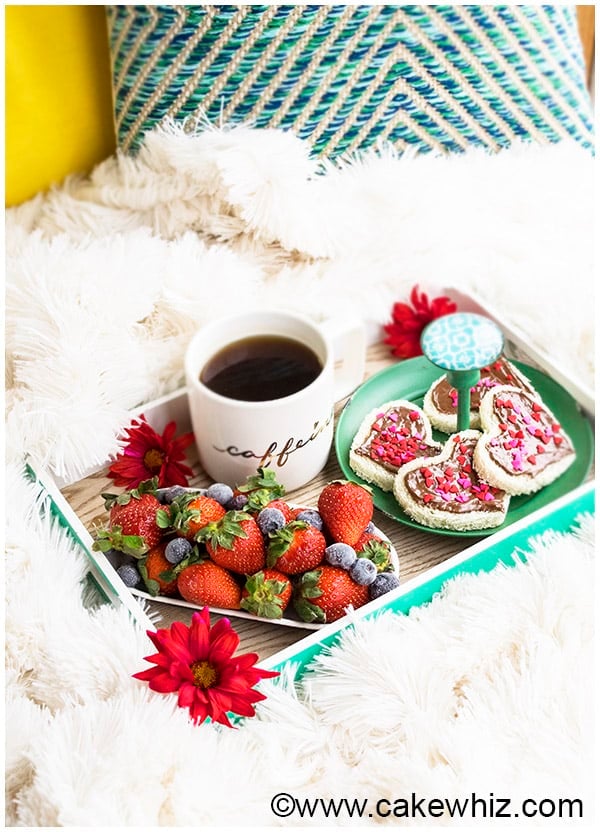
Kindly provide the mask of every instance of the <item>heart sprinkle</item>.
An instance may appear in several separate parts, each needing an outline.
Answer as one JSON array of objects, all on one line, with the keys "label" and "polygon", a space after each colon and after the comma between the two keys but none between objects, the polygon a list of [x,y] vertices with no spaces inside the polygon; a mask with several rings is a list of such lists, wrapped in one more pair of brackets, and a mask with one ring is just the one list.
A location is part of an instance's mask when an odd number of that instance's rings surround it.
[{"label": "heart sprinkle", "polygon": [[[460,437],[456,436],[452,438],[456,445],[455,457],[435,465],[423,466],[418,469],[418,474],[421,479],[420,489],[423,502],[427,504],[437,502],[439,506],[455,503],[462,505],[476,501],[488,503],[496,499],[500,492],[484,482],[479,480],[468,460],[474,449],[475,440],[468,444],[460,441]],[[466,510],[477,510],[472,507]]]},{"label": "heart sprinkle", "polygon": [[[494,412],[498,422],[499,433],[487,443],[493,455],[497,455],[501,449],[506,452],[503,458],[508,457],[508,463],[513,471],[519,473],[526,472],[528,468],[539,469],[552,460],[552,451],[549,444],[553,438],[556,448],[563,442],[564,436],[560,435],[561,429],[560,423],[553,421],[546,425],[547,412],[540,403],[523,394],[519,395],[520,405],[510,399],[496,397],[494,404]],[[498,462],[502,458],[497,456]]]}]

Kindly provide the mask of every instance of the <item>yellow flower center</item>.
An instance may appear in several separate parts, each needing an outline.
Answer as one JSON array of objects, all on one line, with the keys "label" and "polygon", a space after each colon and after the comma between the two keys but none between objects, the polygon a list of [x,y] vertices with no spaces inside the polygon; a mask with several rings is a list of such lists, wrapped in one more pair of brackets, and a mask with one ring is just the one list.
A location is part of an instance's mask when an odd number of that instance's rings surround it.
[{"label": "yellow flower center", "polygon": [[204,689],[208,688],[215,684],[217,677],[217,673],[214,667],[207,661],[196,661],[190,666],[194,679],[194,683],[195,685]]},{"label": "yellow flower center", "polygon": [[144,454],[143,463],[147,470],[153,473],[159,472],[162,466],[165,456],[160,450],[154,448],[149,450]]}]

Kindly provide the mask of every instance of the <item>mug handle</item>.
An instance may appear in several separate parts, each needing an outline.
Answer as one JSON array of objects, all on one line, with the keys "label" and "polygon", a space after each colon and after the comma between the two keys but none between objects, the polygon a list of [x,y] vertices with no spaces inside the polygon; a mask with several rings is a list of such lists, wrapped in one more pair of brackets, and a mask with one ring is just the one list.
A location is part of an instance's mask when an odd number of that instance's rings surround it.
[{"label": "mug handle", "polygon": [[366,359],[366,330],[363,322],[357,318],[353,319],[337,317],[322,322],[321,327],[324,334],[329,341],[332,350],[334,362],[334,398],[337,402],[349,395],[362,383],[365,371]]}]

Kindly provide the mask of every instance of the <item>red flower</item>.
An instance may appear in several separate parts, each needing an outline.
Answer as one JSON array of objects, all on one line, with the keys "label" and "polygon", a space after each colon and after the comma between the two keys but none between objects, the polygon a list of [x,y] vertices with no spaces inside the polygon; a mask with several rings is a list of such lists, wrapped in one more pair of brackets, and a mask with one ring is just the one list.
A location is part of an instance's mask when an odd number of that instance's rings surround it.
[{"label": "red flower", "polygon": [[264,695],[252,688],[262,679],[278,676],[278,673],[253,667],[259,656],[251,652],[232,658],[239,643],[239,637],[226,617],[221,619],[211,628],[208,606],[193,613],[190,627],[175,621],[170,628],[146,632],[159,652],[144,658],[156,666],[132,675],[137,679],[148,681],[150,689],[162,693],[179,692],[178,706],[188,708],[196,725],[209,717],[214,721],[232,727],[227,712],[249,717],[255,715],[254,703],[266,699]]},{"label": "red flower", "polygon": [[383,342],[392,346],[392,354],[402,358],[408,358],[417,356],[422,354],[420,339],[421,334],[426,325],[435,319],[454,312],[457,308],[455,303],[445,296],[438,297],[430,301],[426,293],[418,291],[418,286],[414,286],[410,295],[410,305],[405,303],[395,303],[392,312],[392,322],[387,324],[383,327],[387,335]]},{"label": "red flower", "polygon": [[185,450],[193,440],[193,433],[188,433],[174,439],[176,424],[172,421],[166,426],[161,437],[147,422],[142,414],[140,421],[134,421],[131,427],[125,430],[129,440],[126,446],[109,468],[109,476],[114,480],[115,484],[129,489],[137,487],[142,481],[158,477],[158,487],[165,487],[175,485],[188,486],[188,480],[193,474],[191,468],[181,462],[185,457]]}]

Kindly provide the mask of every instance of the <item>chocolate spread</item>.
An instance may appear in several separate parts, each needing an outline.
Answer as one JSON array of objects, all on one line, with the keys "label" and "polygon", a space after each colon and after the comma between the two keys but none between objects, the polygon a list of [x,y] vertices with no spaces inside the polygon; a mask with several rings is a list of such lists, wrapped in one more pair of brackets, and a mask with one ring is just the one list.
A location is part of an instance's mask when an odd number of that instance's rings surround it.
[{"label": "chocolate spread", "polygon": [[511,392],[507,394],[495,395],[493,413],[499,424],[501,434],[486,441],[486,449],[495,463],[512,475],[534,477],[551,464],[573,453],[573,446],[560,425],[536,397],[524,392]]},{"label": "chocolate spread", "polygon": [[388,471],[396,472],[400,466],[418,457],[428,457],[437,455],[442,447],[438,443],[428,443],[426,436],[426,427],[420,412],[415,409],[399,406],[377,414],[373,423],[369,434],[362,445],[356,448],[356,453],[374,460]]},{"label": "chocolate spread", "polygon": [[[507,359],[502,356],[491,365],[482,368],[479,382],[471,390],[471,412],[478,412],[482,396],[491,388],[500,385],[512,385],[533,392],[531,386],[525,383],[520,375],[516,375]],[[453,416],[457,411],[458,395],[456,389],[452,387],[445,376],[442,376],[432,389],[431,394],[432,401],[435,407],[439,412]]]},{"label": "chocolate spread", "polygon": [[505,491],[490,486],[479,478],[472,466],[473,453],[477,441],[477,437],[462,439],[459,433],[452,438],[454,443],[450,457],[408,472],[404,477],[405,486],[415,501],[433,509],[452,513],[481,512],[496,512],[504,510]]}]

